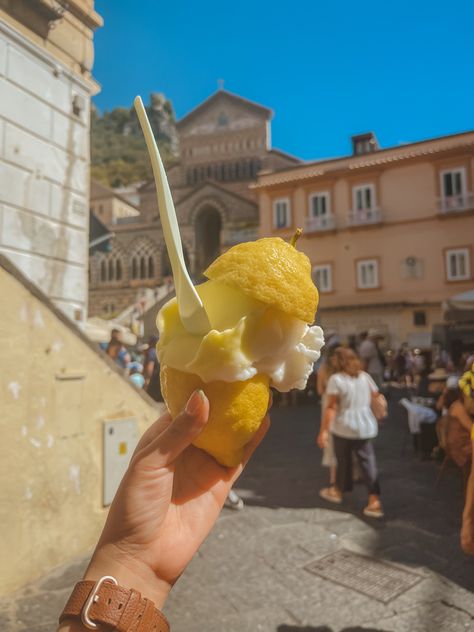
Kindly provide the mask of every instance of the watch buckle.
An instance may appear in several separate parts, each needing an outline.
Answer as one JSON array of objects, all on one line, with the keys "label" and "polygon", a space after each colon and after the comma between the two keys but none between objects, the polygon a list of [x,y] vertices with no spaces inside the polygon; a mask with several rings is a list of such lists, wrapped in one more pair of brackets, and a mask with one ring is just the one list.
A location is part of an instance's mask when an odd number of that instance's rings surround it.
[{"label": "watch buckle", "polygon": [[92,630],[96,630],[100,627],[92,621],[89,616],[89,611],[93,603],[97,602],[99,598],[98,592],[103,583],[108,582],[118,585],[118,581],[114,577],[110,576],[103,576],[96,582],[86,602],[85,603],[81,613],[81,620],[84,626],[88,629]]}]

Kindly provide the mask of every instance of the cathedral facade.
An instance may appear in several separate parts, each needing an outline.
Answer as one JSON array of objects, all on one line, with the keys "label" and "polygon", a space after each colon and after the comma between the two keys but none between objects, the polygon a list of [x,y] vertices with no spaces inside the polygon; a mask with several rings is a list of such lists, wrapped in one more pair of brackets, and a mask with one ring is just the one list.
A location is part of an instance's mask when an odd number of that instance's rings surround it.
[{"label": "cathedral facade", "polygon": [[[221,252],[237,243],[258,238],[259,215],[256,195],[250,187],[259,172],[294,166],[300,163],[299,159],[271,147],[270,124],[273,112],[267,108],[221,89],[177,122],[179,141],[179,162],[168,170],[168,177],[175,204],[186,258],[190,272],[194,279],[199,280],[209,263]],[[139,188],[139,215],[111,218],[107,224],[114,236],[110,253],[96,252],[90,259],[89,315],[113,316],[135,303],[147,292],[153,292],[170,276],[171,272],[160,223],[154,182],[150,181]]]}]

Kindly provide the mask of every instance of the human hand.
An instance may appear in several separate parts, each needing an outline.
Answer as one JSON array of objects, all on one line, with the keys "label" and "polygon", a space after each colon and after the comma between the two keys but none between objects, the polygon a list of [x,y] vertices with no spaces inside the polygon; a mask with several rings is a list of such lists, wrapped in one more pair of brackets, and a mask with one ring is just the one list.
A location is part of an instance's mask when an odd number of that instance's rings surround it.
[{"label": "human hand", "polygon": [[267,415],[253,439],[246,447],[242,463],[233,469],[221,466],[214,458],[191,444],[206,425],[209,413],[209,402],[202,391],[195,391],[190,398],[184,411],[173,420],[169,414],[162,415],[142,436],[111,506],[104,529],[84,579],[98,580],[102,575],[112,575],[125,587],[134,588],[153,601],[160,610],[172,586],[182,573],[213,526],[232,486],[268,429],[270,422]]},{"label": "human hand", "polygon": [[321,430],[318,435],[316,441],[318,446],[322,449],[326,448],[328,444],[329,438],[329,432],[326,430]]}]

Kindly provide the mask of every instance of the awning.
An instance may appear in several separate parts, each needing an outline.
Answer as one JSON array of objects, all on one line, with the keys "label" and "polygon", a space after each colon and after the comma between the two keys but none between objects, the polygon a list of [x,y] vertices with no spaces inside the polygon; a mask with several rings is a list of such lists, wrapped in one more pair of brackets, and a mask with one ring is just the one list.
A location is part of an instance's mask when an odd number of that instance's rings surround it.
[{"label": "awning", "polygon": [[465,322],[474,322],[474,289],[455,295],[443,303],[444,318],[448,321]]},{"label": "awning", "polygon": [[113,232],[110,232],[106,226],[96,217],[94,213],[90,212],[89,237],[89,250],[91,255],[97,252],[111,252],[111,239],[115,236]]}]

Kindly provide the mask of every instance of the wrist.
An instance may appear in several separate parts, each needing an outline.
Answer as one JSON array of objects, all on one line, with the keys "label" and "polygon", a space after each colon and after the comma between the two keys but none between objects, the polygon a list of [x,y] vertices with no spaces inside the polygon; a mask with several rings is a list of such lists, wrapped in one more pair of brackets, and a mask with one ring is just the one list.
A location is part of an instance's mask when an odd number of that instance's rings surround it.
[{"label": "wrist", "polygon": [[151,568],[130,555],[122,552],[114,544],[107,544],[96,548],[83,579],[96,581],[105,575],[112,575],[122,587],[134,589],[153,602],[157,609],[161,611],[171,589],[171,585],[163,579],[159,578]]},{"label": "wrist", "polygon": [[[142,597],[151,601],[157,610],[161,611],[171,588],[169,583],[159,578],[149,566],[120,550],[116,545],[107,544],[98,547],[94,553],[85,573],[83,579],[96,582],[104,576],[111,576],[117,581],[119,588],[132,589],[139,592]],[[68,613],[58,628],[58,632],[87,632],[90,628],[86,627],[80,619],[81,607],[76,611],[72,610],[74,614],[69,617],[70,605]],[[165,628],[169,630],[168,623]]]}]

